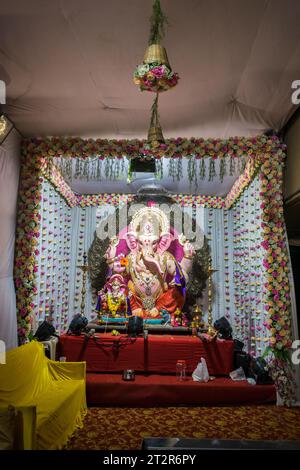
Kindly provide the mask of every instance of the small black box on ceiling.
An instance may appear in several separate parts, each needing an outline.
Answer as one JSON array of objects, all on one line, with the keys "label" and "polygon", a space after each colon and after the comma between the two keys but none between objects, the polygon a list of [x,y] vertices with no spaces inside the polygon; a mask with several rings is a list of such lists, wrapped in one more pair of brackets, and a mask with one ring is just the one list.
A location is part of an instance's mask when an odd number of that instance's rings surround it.
[{"label": "small black box on ceiling", "polygon": [[131,160],[130,165],[131,172],[140,173],[154,173],[156,172],[155,159],[148,159],[150,160],[140,157],[139,158],[135,158]]}]

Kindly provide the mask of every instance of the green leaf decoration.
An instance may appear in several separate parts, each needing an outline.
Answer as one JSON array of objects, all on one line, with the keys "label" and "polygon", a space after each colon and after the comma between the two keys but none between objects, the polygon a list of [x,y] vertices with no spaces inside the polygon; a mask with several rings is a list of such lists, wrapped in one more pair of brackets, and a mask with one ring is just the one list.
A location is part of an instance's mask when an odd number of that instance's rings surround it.
[{"label": "green leaf decoration", "polygon": [[234,157],[230,157],[230,173],[229,171],[230,176],[233,176],[235,171],[235,161]]},{"label": "green leaf decoration", "polygon": [[160,0],[154,0],[153,6],[152,15],[150,19],[150,28],[149,45],[156,44],[160,44],[165,34],[165,26],[168,22],[167,16],[163,12],[161,8]]},{"label": "green leaf decoration", "polygon": [[225,158],[221,158],[220,161],[220,173],[219,178],[220,176],[220,182],[223,182],[224,178],[224,177],[226,174],[226,160]]},{"label": "green leaf decoration", "polygon": [[200,179],[203,180],[205,179],[206,169],[205,159],[203,158],[202,157],[200,164]]},{"label": "green leaf decoration", "polygon": [[209,182],[213,181],[213,180],[216,175],[215,165],[215,161],[211,158],[210,157],[209,168]]}]

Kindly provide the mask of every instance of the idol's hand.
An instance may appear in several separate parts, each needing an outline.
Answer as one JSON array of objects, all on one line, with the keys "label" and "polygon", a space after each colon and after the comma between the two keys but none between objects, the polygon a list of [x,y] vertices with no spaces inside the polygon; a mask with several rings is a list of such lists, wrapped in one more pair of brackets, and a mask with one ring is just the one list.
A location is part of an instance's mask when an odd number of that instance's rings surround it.
[{"label": "idol's hand", "polygon": [[116,257],[116,253],[118,242],[118,241],[117,237],[113,237],[111,240],[109,245],[104,255],[108,262],[109,261]]},{"label": "idol's hand", "polygon": [[183,245],[184,257],[192,259],[195,253],[195,250],[192,244],[187,240]]},{"label": "idol's hand", "polygon": [[158,308],[153,307],[155,308],[151,309],[149,313],[152,318],[155,318],[160,316],[160,312],[156,309]]},{"label": "idol's hand", "polygon": [[113,264],[113,268],[114,272],[119,273],[121,273],[125,271],[126,267],[121,265],[121,262],[119,261],[115,261]]}]

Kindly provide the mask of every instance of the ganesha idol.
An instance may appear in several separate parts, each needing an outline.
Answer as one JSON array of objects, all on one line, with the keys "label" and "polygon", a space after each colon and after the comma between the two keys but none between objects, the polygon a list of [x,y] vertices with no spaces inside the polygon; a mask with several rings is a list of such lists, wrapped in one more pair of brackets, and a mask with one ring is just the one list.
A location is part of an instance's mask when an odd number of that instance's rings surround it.
[{"label": "ganesha idol", "polygon": [[181,310],[185,301],[185,291],[189,273],[192,267],[194,249],[191,243],[182,235],[176,235],[174,229],[170,230],[169,221],[164,212],[154,205],[140,208],[135,214],[129,226],[116,237],[112,239],[105,255],[110,277],[119,274],[126,282],[131,314],[145,318],[165,318],[166,314],[173,315],[175,311]]},{"label": "ganesha idol", "polygon": [[104,286],[104,288],[98,292],[98,300],[96,308],[96,312],[103,314],[110,315],[113,317],[122,317],[126,316],[131,313],[130,310],[130,305],[128,297],[128,289],[125,281],[123,277],[119,274],[113,274],[108,280]]}]

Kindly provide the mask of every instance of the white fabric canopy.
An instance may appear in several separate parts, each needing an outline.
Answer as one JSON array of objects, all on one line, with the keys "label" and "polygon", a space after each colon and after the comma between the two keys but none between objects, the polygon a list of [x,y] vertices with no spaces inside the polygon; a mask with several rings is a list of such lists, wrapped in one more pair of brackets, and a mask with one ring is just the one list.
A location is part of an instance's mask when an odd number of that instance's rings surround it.
[{"label": "white fabric canopy", "polygon": [[18,185],[19,176],[20,138],[16,131],[12,131],[5,141],[0,147],[0,245],[0,339],[5,342],[7,350],[17,346],[17,332],[16,301],[13,278],[16,217],[16,212]]},{"label": "white fabric canopy", "polygon": [[[148,40],[152,0],[71,0],[54,0],[48,1],[33,0],[1,2],[0,17],[0,76],[7,84],[8,113],[25,135],[74,135],[115,138],[146,138],[153,95],[147,92],[141,93],[132,81],[132,74],[136,65],[141,62]],[[280,129],[297,107],[291,103],[292,82],[300,78],[300,2],[296,0],[184,0],[161,0],[162,8],[169,18],[169,24],[164,41],[173,70],[179,73],[181,80],[176,88],[160,96],[160,115],[165,137],[212,137],[247,136],[259,134],[267,129]]]}]

